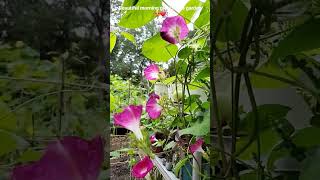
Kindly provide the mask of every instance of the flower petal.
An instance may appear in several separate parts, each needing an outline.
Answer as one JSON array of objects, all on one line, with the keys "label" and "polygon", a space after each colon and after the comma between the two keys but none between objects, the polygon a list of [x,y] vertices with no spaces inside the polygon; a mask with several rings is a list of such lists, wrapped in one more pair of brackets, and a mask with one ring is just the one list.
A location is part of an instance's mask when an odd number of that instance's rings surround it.
[{"label": "flower petal", "polygon": [[14,168],[12,174],[12,180],[79,180],[97,180],[103,160],[104,153],[103,152],[103,141],[101,137],[97,137],[90,141],[84,140],[78,137],[64,137],[63,139],[54,142],[48,145],[46,150],[43,156],[39,161],[26,165],[21,165]]},{"label": "flower petal", "polygon": [[118,113],[114,115],[114,124],[117,125],[121,126],[133,132],[137,138],[138,139],[142,139],[143,137],[140,128],[140,122],[142,111],[142,105],[134,106],[136,105],[129,105],[120,113]]},{"label": "flower petal", "polygon": [[149,98],[146,104],[146,110],[148,114],[151,119],[157,119],[161,114],[162,108],[158,103],[158,101],[160,98],[157,94],[153,93],[151,94],[150,94]]},{"label": "flower petal", "polygon": [[154,165],[153,164],[150,158],[148,157],[150,156],[145,156],[145,157],[133,166],[132,171],[132,175],[136,178],[144,178],[149,172],[150,171],[151,171]]},{"label": "flower petal", "polygon": [[185,38],[186,38],[189,32],[186,22],[183,17],[179,16],[175,16],[171,17],[167,17],[163,22],[162,27],[160,31],[160,34],[163,39],[172,44],[174,44],[178,43]]},{"label": "flower petal", "polygon": [[145,76],[147,80],[155,80],[159,79],[159,73],[160,69],[159,68],[156,64],[152,64],[150,65],[144,69],[144,76]]},{"label": "flower petal", "polygon": [[202,150],[202,145],[204,142],[202,138],[199,138],[195,143],[189,146],[189,149],[192,154],[194,154],[196,152],[204,152],[203,148]]},{"label": "flower petal", "polygon": [[151,138],[149,138],[151,143],[154,143],[158,141],[155,134],[154,134],[149,137]]}]

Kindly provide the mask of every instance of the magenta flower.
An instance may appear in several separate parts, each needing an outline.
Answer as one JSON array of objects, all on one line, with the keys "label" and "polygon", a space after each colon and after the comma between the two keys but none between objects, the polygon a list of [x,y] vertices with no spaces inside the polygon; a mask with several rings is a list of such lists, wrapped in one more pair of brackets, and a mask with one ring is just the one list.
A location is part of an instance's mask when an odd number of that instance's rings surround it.
[{"label": "magenta flower", "polygon": [[149,98],[146,104],[146,110],[148,114],[151,119],[157,119],[161,114],[162,108],[158,103],[158,101],[160,98],[157,94],[153,93],[149,95]]},{"label": "magenta flower", "polygon": [[58,140],[49,144],[46,149],[42,158],[38,161],[30,164],[17,166],[13,169],[11,177],[12,180],[97,180],[104,157],[103,146],[103,140],[101,137],[97,137],[89,141],[84,140],[78,137],[65,137],[61,140]]},{"label": "magenta flower", "polygon": [[144,158],[134,165],[132,169],[132,173],[135,178],[144,178],[149,172],[150,171],[151,171],[154,165],[153,164],[150,158],[148,157],[150,156],[145,156]]},{"label": "magenta flower", "polygon": [[193,154],[196,152],[204,152],[203,147],[202,149],[202,145],[204,142],[202,138],[199,139],[193,144],[189,146],[189,151]]},{"label": "magenta flower", "polygon": [[144,76],[145,76],[147,80],[155,80],[159,79],[159,74],[160,70],[158,66],[156,64],[152,64],[150,65],[144,69]]},{"label": "magenta flower", "polygon": [[171,17],[167,17],[163,22],[162,27],[160,31],[160,34],[163,39],[172,44],[176,44],[178,43],[185,38],[186,38],[189,32],[186,22],[183,17],[179,16],[175,16]]},{"label": "magenta flower", "polygon": [[142,105],[134,106],[136,105],[129,105],[120,113],[115,114],[114,117],[114,124],[117,125],[121,126],[133,132],[138,140],[143,139],[143,136],[140,127],[140,122],[142,111]]},{"label": "magenta flower", "polygon": [[154,143],[158,141],[155,134],[154,134],[149,137],[151,138],[149,138],[151,143]]}]

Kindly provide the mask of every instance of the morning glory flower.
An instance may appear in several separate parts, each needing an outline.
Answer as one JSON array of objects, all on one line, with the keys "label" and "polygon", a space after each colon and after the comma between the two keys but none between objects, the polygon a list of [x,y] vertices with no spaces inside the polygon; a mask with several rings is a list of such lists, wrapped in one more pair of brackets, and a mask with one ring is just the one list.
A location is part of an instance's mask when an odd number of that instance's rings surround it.
[{"label": "morning glory flower", "polygon": [[185,38],[186,38],[189,32],[186,22],[183,17],[179,16],[175,16],[171,17],[167,17],[163,22],[162,27],[160,31],[160,34],[163,39],[172,44],[176,44],[178,43]]},{"label": "morning glory flower", "polygon": [[144,69],[144,76],[145,76],[147,80],[155,80],[159,79],[159,74],[160,70],[158,66],[156,64],[152,64],[150,65]]},{"label": "morning glory flower", "polygon": [[145,156],[145,157],[133,166],[132,171],[132,175],[136,178],[144,178],[152,169],[154,165],[153,164],[150,158],[148,157],[150,156]]},{"label": "morning glory flower", "polygon": [[154,143],[158,141],[155,134],[154,134],[149,137],[151,138],[149,138],[151,143]]},{"label": "morning glory flower", "polygon": [[55,141],[49,144],[40,160],[29,164],[16,166],[13,170],[11,176],[11,180],[97,180],[104,157],[103,140],[101,137],[97,137],[89,141],[82,139],[78,137],[69,136],[59,140]]},{"label": "morning glory flower", "polygon": [[157,119],[161,114],[162,108],[158,103],[158,101],[160,98],[157,94],[153,93],[149,95],[149,98],[146,104],[146,110],[148,114],[151,119]]},{"label": "morning glory flower", "polygon": [[129,105],[120,113],[115,114],[114,117],[114,124],[117,125],[121,126],[131,131],[135,134],[136,138],[140,140],[144,138],[143,137],[140,127],[140,121],[143,107],[141,106],[143,105],[134,106],[136,105]]},{"label": "morning glory flower", "polygon": [[196,152],[200,152],[204,153],[204,151],[202,147],[202,145],[204,142],[205,141],[201,138],[199,138],[195,143],[189,146],[189,151],[193,154]]}]

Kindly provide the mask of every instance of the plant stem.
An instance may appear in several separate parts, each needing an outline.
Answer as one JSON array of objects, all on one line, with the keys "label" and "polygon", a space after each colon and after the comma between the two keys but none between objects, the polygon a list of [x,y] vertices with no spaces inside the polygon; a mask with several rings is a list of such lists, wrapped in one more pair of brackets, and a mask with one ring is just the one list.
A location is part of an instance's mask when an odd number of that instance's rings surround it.
[{"label": "plant stem", "polygon": [[257,176],[258,174],[258,180],[261,180],[263,176],[262,169],[263,171],[263,168],[261,164],[261,149],[260,134],[260,130],[259,115],[255,98],[250,79],[248,73],[244,73],[244,76],[247,89],[250,100],[255,121],[254,122],[254,133],[253,133],[256,138],[257,142],[257,155],[258,171]]},{"label": "plant stem", "polygon": [[[210,50],[210,98],[211,102],[210,109],[211,114],[210,119],[210,132],[213,132],[215,121],[217,122],[218,142],[220,147],[224,152],[224,146],[222,130],[222,123],[220,117],[220,112],[218,106],[216,91],[215,86],[214,65],[214,47],[216,42],[216,38],[219,31],[220,31],[223,20],[224,19],[218,19],[218,21],[216,29],[214,29],[213,24],[216,24],[214,23],[213,14],[214,8],[213,3],[211,3],[210,10],[210,24],[212,24],[210,28],[210,37],[211,41]],[[225,154],[221,153],[222,163],[222,173],[224,173],[227,166],[227,160]],[[213,138],[211,138],[212,142]]]},{"label": "plant stem", "polygon": [[[233,110],[232,133],[232,145],[231,152],[234,156],[236,152],[236,139],[238,127],[239,117],[239,101],[240,93],[241,77],[242,73],[237,73],[236,76],[235,82],[234,99]],[[244,65],[246,64],[246,60],[247,52],[249,48],[249,43],[251,40],[251,38],[247,36],[250,25],[250,23],[254,15],[254,8],[251,8],[245,21],[242,33],[240,44],[240,49],[241,53],[238,65],[239,67]],[[232,172],[236,179],[239,179],[238,171],[236,165],[236,161],[232,158],[231,164],[232,168]],[[252,27],[251,30],[252,32]]]},{"label": "plant stem", "polygon": [[305,85],[295,81],[285,78],[278,76],[273,75],[268,73],[256,71],[250,71],[251,73],[261,76],[276,80],[293,86],[296,87],[298,87],[302,89],[306,90],[316,97],[319,101],[320,99],[319,93],[311,88],[310,88]]},{"label": "plant stem", "polygon": [[61,70],[60,79],[61,83],[60,85],[59,102],[59,111],[58,126],[57,137],[61,137],[62,135],[62,120],[64,116],[64,91],[65,85],[64,87],[65,77],[65,58],[62,58],[60,59],[61,63]]},{"label": "plant stem", "polygon": [[[7,76],[0,76],[0,79],[16,81],[28,81],[38,83],[54,84],[61,85],[62,82],[56,81],[45,80],[41,79],[27,78],[19,78]],[[91,85],[81,84],[73,83],[69,83],[65,82],[64,85],[67,86],[71,86],[87,88],[100,89],[107,90],[109,85],[105,84],[102,86],[95,86],[94,83]]]}]

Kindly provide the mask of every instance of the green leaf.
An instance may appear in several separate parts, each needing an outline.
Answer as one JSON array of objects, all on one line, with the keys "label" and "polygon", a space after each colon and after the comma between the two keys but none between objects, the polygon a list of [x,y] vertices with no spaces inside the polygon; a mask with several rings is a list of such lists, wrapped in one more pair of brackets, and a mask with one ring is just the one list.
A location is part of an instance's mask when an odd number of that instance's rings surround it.
[{"label": "green leaf", "polygon": [[[299,148],[305,149],[307,150],[311,148],[317,147],[320,143],[320,139],[314,137],[320,137],[320,128],[312,127],[309,127],[299,130],[291,136],[291,139],[294,144]],[[289,149],[285,148],[280,144],[279,144],[273,148],[271,153],[268,158],[267,165],[267,169],[271,170],[273,167],[274,162],[278,159],[282,157],[288,156],[291,154],[290,153]]]},{"label": "green leaf", "polygon": [[121,32],[122,37],[123,36],[135,45],[136,45],[136,41],[134,36],[131,34],[127,32]]},{"label": "green leaf", "polygon": [[86,112],[86,99],[82,94],[78,93],[75,93],[70,97],[71,101],[71,108],[72,108],[74,112],[80,112],[78,113]]},{"label": "green leaf", "polygon": [[175,56],[178,50],[177,46],[172,44],[169,44],[161,38],[160,33],[157,34],[144,42],[142,49],[142,54],[148,58],[154,61],[159,62],[167,62],[167,61]]},{"label": "green leaf", "polygon": [[188,64],[183,60],[179,60],[176,64],[176,73],[180,75],[185,75],[186,73],[187,68]]},{"label": "green leaf", "polygon": [[178,57],[182,59],[187,59],[192,53],[192,49],[188,47],[186,47],[182,49],[178,52]]},{"label": "green leaf", "polygon": [[171,76],[173,77],[169,77],[164,80],[163,83],[167,85],[173,83],[175,81],[176,77],[177,76]]},{"label": "green leaf", "polygon": [[320,128],[320,115],[318,114],[316,115],[314,115],[310,120],[310,124],[313,126]]},{"label": "green leaf", "polygon": [[138,3],[139,0],[124,0],[123,4],[122,5],[123,7],[127,7],[134,6]]},{"label": "green leaf", "polygon": [[251,172],[245,173],[240,175],[240,180],[256,180],[257,178],[257,173],[253,171]]},{"label": "green leaf", "polygon": [[119,153],[121,152],[116,151],[112,151],[111,153],[110,151],[110,156],[114,158],[119,158],[121,154]]},{"label": "green leaf", "polygon": [[[260,133],[261,148],[261,154],[263,155],[267,155],[272,152],[272,148],[280,141],[280,139],[276,131],[275,131],[271,129],[270,130],[262,131],[264,132]],[[249,160],[253,158],[253,153],[257,154],[257,141],[255,140],[239,157],[240,158],[243,160]],[[239,150],[246,145],[249,140],[249,138],[247,137],[241,137],[237,142],[237,149]]]},{"label": "green leaf", "polygon": [[[286,121],[285,118],[287,114],[291,109],[289,107],[277,104],[266,104],[258,106],[260,130],[263,130],[271,127],[275,124],[279,124],[282,121]],[[240,123],[240,129],[245,131],[250,132],[254,131],[254,120],[255,122],[254,114],[253,112],[249,112],[246,116]]]},{"label": "green leaf", "polygon": [[200,7],[203,3],[201,1],[197,0],[189,0],[187,4],[186,4],[184,8],[180,13],[179,15],[183,17],[184,17],[184,18],[186,22],[186,23],[190,23],[191,20],[197,10],[198,9],[190,9],[196,7]]},{"label": "green leaf", "polygon": [[204,116],[203,120],[199,120],[190,127],[185,129],[180,130],[179,135],[189,134],[197,136],[202,136],[207,135],[210,131],[210,113],[208,112],[206,112]]},{"label": "green leaf", "polygon": [[316,178],[320,176],[319,166],[320,168],[320,148],[318,148],[305,160],[304,160],[300,175],[299,180],[313,180],[318,179]]},{"label": "green leaf", "polygon": [[0,129],[0,157],[6,154],[14,151],[18,149],[23,149],[25,148],[30,144],[22,138],[16,135],[5,130]]},{"label": "green leaf", "polygon": [[[149,10],[126,10],[124,14],[122,16],[118,25],[122,27],[129,28],[138,28],[146,24],[152,20],[156,17],[155,14],[156,10],[151,10],[147,9]],[[135,6],[133,6],[137,8],[142,7],[161,7],[161,0],[139,0]]]},{"label": "green leaf", "polygon": [[39,151],[35,151],[31,149],[29,149],[27,150],[21,154],[21,155],[18,159],[17,161],[21,163],[23,163],[37,161],[41,158],[42,154],[43,153]]},{"label": "green leaf", "polygon": [[115,34],[114,33],[110,33],[110,52],[112,52],[112,51],[115,46],[117,38]]},{"label": "green leaf", "polygon": [[[228,35],[228,40],[235,41],[239,40],[241,36],[243,26],[248,13],[248,9],[244,4],[243,2],[239,0],[234,2],[234,3],[231,10],[230,9],[231,5],[233,2],[233,0],[219,0],[217,5],[215,5],[216,9],[214,13],[214,17],[217,17],[214,19],[222,18],[226,18],[224,17],[227,11],[231,14],[227,21],[224,21],[221,25],[221,29],[218,34],[218,40],[223,42],[227,41],[226,36],[227,35]],[[215,22],[215,26],[217,26],[217,22]],[[227,33],[227,28],[228,30],[228,34],[225,33]]]},{"label": "green leaf", "polygon": [[[295,130],[291,128],[291,125],[285,118],[290,109],[289,107],[277,104],[266,104],[258,106],[258,110],[259,115],[260,135],[261,145],[261,153],[266,155],[272,152],[272,147],[276,145],[280,140],[277,131],[274,130],[273,127],[276,126],[280,128],[283,126],[285,127],[289,126],[288,130],[284,129],[287,134],[289,135]],[[242,149],[250,140],[251,136],[254,134],[255,126],[255,120],[253,112],[249,112],[246,116],[240,123],[240,129],[247,132],[250,135],[239,139],[237,143],[238,150]],[[243,159],[252,159],[252,154],[256,152],[256,141],[255,139],[243,153],[239,156]]]},{"label": "green leaf", "polygon": [[204,4],[199,16],[195,22],[195,26],[199,28],[203,26],[208,24],[210,20],[210,0],[206,0],[206,2]]},{"label": "green leaf", "polygon": [[195,80],[198,81],[203,80],[210,76],[210,68],[208,67],[203,68],[205,69],[200,70],[198,74],[196,75]]},{"label": "green leaf", "polygon": [[271,152],[268,157],[266,168],[271,171],[274,167],[274,165],[275,161],[282,157],[285,157],[290,155],[290,153],[289,149],[286,149],[282,147],[281,146],[279,143],[278,145],[274,146],[271,151]]},{"label": "green leaf", "polygon": [[180,169],[188,162],[189,158],[190,157],[185,157],[185,158],[179,161],[175,166],[173,170],[174,174],[178,177]]},{"label": "green leaf", "polygon": [[116,106],[115,107],[116,100],[114,96],[115,95],[110,94],[110,112],[113,112],[115,110]]},{"label": "green leaf", "polygon": [[0,141],[1,139],[0,148],[0,157],[15,150],[16,150],[17,146],[17,143],[14,137],[9,133],[5,131],[1,130],[0,131]]},{"label": "green leaf", "polygon": [[312,19],[303,24],[298,26],[283,39],[279,42],[278,46],[274,49],[270,58],[271,61],[274,62],[289,55],[293,55],[301,52],[316,49],[320,47],[320,38],[319,34],[320,30],[320,19]]},{"label": "green leaf", "polygon": [[293,143],[297,145],[306,149],[312,148],[316,146],[320,145],[320,138],[314,138],[316,137],[320,137],[320,128],[312,127],[309,127],[302,129],[297,132],[297,133],[293,135],[292,139]]},{"label": "green leaf", "polygon": [[165,146],[163,150],[165,151],[169,149],[172,149],[176,144],[176,142],[174,141],[172,141],[167,144]]},{"label": "green leaf", "polygon": [[[300,71],[289,67],[282,69],[276,65],[275,65],[268,63],[269,64],[265,64],[256,71],[266,73],[276,76],[287,79],[291,80],[293,79],[289,76],[287,74],[285,71],[292,75],[296,78],[300,75]],[[253,74],[251,74],[251,79],[252,83],[255,88],[282,88],[290,86],[286,83],[282,82],[278,80],[273,79],[259,75]]]},{"label": "green leaf", "polygon": [[6,103],[0,101],[0,129],[4,129],[7,130],[12,131],[16,130],[17,126],[16,117],[10,110]]}]

